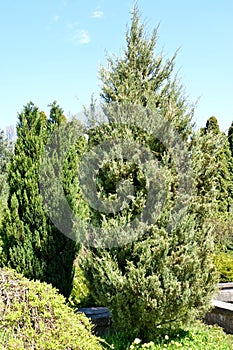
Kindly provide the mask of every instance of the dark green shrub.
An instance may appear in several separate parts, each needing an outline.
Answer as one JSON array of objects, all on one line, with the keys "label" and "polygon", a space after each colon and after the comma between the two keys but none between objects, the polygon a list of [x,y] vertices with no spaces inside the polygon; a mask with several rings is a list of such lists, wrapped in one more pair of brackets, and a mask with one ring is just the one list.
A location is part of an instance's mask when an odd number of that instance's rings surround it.
[{"label": "dark green shrub", "polygon": [[233,282],[233,254],[228,252],[220,252],[220,253],[213,255],[213,261],[219,273],[220,282]]},{"label": "dark green shrub", "polygon": [[14,271],[6,269],[0,269],[0,349],[11,350],[15,349],[20,350],[26,349],[49,350],[57,349],[61,350],[101,350],[102,348],[98,339],[91,332],[92,326],[84,315],[74,313],[65,303],[64,297],[58,294],[56,290],[50,285],[36,281],[30,281]]}]

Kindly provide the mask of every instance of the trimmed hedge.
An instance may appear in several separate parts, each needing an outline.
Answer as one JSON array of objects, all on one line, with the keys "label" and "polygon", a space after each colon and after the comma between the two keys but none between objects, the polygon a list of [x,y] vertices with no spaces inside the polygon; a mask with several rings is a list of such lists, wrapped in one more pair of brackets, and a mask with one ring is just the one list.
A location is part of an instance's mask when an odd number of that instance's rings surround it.
[{"label": "trimmed hedge", "polygon": [[73,310],[66,305],[64,297],[58,294],[56,290],[50,285],[36,281],[30,281],[14,271],[7,269],[0,269],[0,349],[11,350],[15,349],[20,350],[28,349],[47,350],[53,350],[57,349],[61,350],[101,350],[102,346],[99,339],[92,334],[92,326],[86,317],[81,314],[74,314]]}]

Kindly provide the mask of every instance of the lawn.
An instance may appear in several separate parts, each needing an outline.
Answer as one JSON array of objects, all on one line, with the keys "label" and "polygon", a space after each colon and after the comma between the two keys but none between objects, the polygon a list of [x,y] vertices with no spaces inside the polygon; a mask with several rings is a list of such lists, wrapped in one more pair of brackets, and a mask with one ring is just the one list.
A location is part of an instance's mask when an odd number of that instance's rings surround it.
[{"label": "lawn", "polygon": [[208,326],[198,321],[196,324],[188,329],[181,330],[174,334],[162,334],[158,337],[152,341],[144,343],[139,339],[137,338],[132,342],[124,338],[119,334],[112,335],[105,338],[107,344],[105,345],[106,349],[125,350],[140,350],[144,349],[155,350],[174,350],[178,349],[197,350],[233,350],[233,335],[227,335],[220,327],[216,326]]}]

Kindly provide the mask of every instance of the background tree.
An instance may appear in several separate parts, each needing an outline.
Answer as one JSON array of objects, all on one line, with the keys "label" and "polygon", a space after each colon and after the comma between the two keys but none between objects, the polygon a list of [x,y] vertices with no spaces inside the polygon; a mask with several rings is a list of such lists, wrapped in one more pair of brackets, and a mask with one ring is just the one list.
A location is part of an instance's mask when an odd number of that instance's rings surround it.
[{"label": "background tree", "polygon": [[[232,186],[232,174],[231,155],[228,140],[226,134],[220,131],[217,119],[214,117],[212,117],[207,120],[205,128],[201,129],[201,134],[203,138],[202,144],[202,148],[205,155],[207,161],[204,170],[209,171],[208,175],[203,178],[200,177],[202,192],[203,195],[208,195],[210,187],[212,182],[214,182],[215,193],[215,197],[217,206],[216,210],[223,213],[229,212],[232,202],[233,187]],[[215,168],[211,170],[214,172],[210,174],[210,160],[215,163]]]},{"label": "background tree", "polygon": [[47,228],[47,221],[43,211],[41,198],[39,194],[38,183],[38,174],[39,162],[43,147],[47,137],[47,121],[46,116],[39,112],[38,108],[30,102],[19,115],[19,119],[17,127],[17,141],[15,147],[14,155],[10,163],[8,177],[9,188],[8,209],[3,221],[3,228],[1,234],[3,241],[3,260],[5,264],[14,268],[19,272],[23,272],[26,277],[38,279],[42,279],[45,272],[45,264],[42,258],[41,249],[46,244]]},{"label": "background tree", "polygon": [[[49,200],[50,204],[52,199],[52,208],[49,206],[46,210],[49,214],[50,218],[52,217],[56,218],[56,225],[51,224],[51,231],[48,243],[48,250],[49,258],[47,261],[47,270],[46,281],[51,283],[55,286],[62,286],[58,288],[67,298],[70,294],[73,286],[73,281],[75,270],[74,262],[80,249],[79,238],[74,235],[74,231],[79,232],[79,229],[67,214],[66,203],[67,202],[73,213],[77,215],[80,220],[87,221],[89,217],[89,209],[82,195],[79,184],[77,173],[82,157],[86,150],[87,144],[87,139],[83,136],[77,137],[76,143],[67,149],[66,141],[73,132],[76,136],[82,128],[81,124],[75,120],[67,122],[61,109],[55,104],[51,104],[49,121],[49,129],[51,137],[46,147],[49,155],[45,160],[46,164],[41,174],[44,177],[43,182],[43,188],[40,187],[43,194],[44,203]],[[62,184],[62,194],[57,187],[57,181],[54,182],[54,175],[56,179],[57,174],[59,174],[59,180]]]},{"label": "background tree", "polygon": [[232,157],[233,155],[233,123],[232,121],[231,125],[228,130],[228,140],[231,153]]},{"label": "background tree", "polygon": [[232,204],[233,196],[232,158],[226,133],[221,132],[216,117],[212,117],[207,120],[205,128],[201,128],[200,132],[196,134],[196,146],[198,149],[199,154],[194,167],[199,173],[196,186],[199,200],[203,202],[202,209],[202,215],[212,222],[213,229],[216,241],[221,248],[232,245]]},{"label": "background tree", "polygon": [[[76,242],[63,235],[51,222],[45,209],[43,200],[39,186],[39,175],[42,155],[44,151],[45,145],[54,131],[66,122],[62,109],[54,102],[50,107],[50,114],[49,118],[32,103],[30,102],[19,115],[17,127],[17,139],[14,151],[14,155],[10,163],[8,177],[9,188],[8,209],[4,218],[1,233],[3,244],[2,265],[6,265],[13,268],[18,272],[23,273],[25,277],[32,279],[37,279],[50,283],[57,288],[64,296],[68,297],[72,288],[73,274],[73,262],[77,252],[77,246]],[[68,155],[69,158],[64,165],[64,186],[67,197],[73,192],[76,185],[73,181],[74,175],[74,171],[77,159],[73,149],[73,154]]]},{"label": "background tree", "polygon": [[218,134],[220,133],[220,130],[217,118],[213,116],[209,118],[206,123],[205,129],[205,133],[209,133]]},{"label": "background tree", "polygon": [[11,148],[6,136],[3,130],[0,130],[0,219],[1,221],[3,211],[6,206],[7,200],[8,189],[7,180],[7,166],[9,162],[11,155]]}]

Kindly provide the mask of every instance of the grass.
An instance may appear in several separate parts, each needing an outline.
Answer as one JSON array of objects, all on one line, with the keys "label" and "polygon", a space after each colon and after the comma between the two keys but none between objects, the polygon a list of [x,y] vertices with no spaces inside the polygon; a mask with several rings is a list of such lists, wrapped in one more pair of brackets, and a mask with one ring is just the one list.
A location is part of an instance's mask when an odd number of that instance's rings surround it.
[{"label": "grass", "polygon": [[216,349],[221,350],[233,350],[233,335],[227,335],[220,327],[216,326],[207,326],[200,322],[198,322],[193,326],[188,329],[181,330],[175,334],[171,335],[166,334],[162,335],[158,338],[146,343],[142,343],[140,339],[136,338],[133,342],[128,340],[124,338],[119,334],[112,335],[105,338],[105,339],[108,344],[105,345],[106,349],[123,350],[143,350],[147,349],[152,350],[186,350],[212,350]]}]

